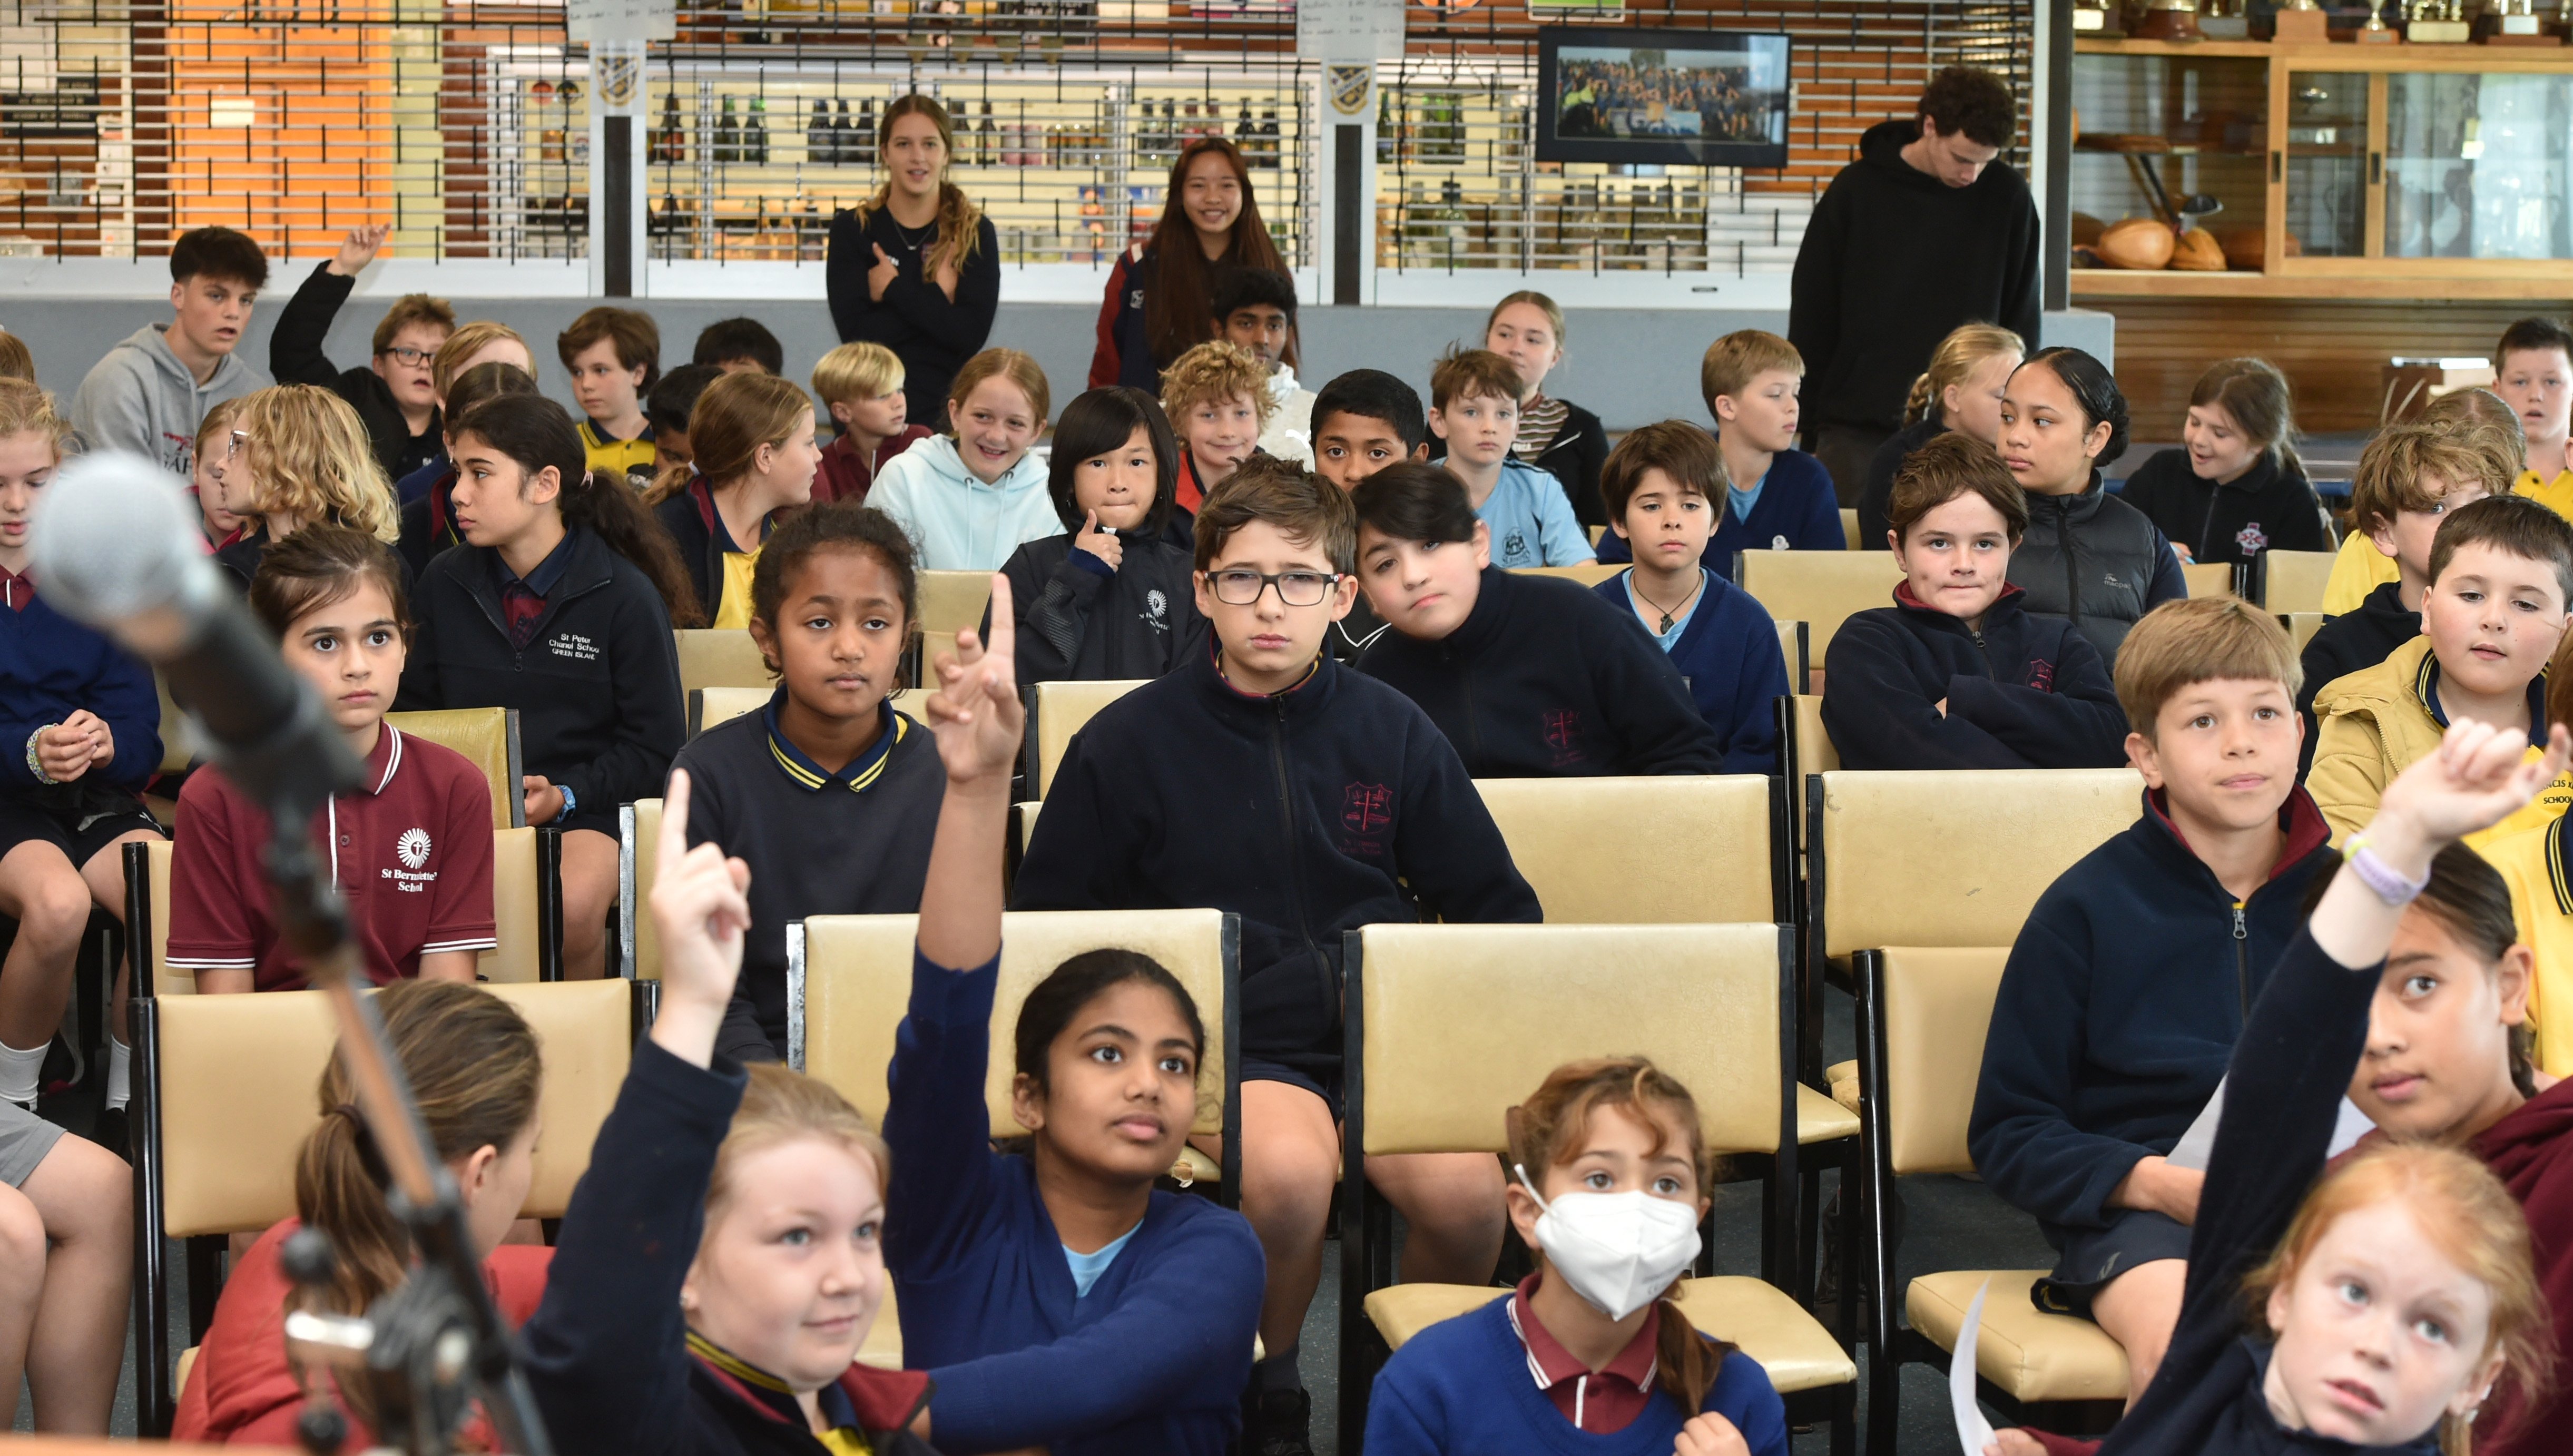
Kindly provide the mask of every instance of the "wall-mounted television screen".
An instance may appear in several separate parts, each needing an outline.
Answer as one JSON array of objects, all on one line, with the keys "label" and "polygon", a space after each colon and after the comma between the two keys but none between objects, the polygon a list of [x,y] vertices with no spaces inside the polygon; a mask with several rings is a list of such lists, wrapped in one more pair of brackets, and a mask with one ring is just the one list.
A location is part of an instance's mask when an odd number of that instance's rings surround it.
[{"label": "wall-mounted television screen", "polygon": [[1703,32],[1582,26],[1539,29],[1539,63],[1536,156],[1541,161],[1780,168],[1786,165],[1791,41],[1785,34],[1720,31]]}]

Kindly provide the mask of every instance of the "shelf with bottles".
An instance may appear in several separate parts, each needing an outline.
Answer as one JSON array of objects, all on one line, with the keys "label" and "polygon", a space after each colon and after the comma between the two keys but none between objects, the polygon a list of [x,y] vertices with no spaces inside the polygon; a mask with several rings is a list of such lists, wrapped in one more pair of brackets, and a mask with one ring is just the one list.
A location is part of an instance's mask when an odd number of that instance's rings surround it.
[{"label": "shelf with bottles", "polygon": [[[1599,178],[1539,174],[1470,182],[1456,176],[1409,179],[1400,193],[1378,195],[1376,253],[1378,268],[1443,272],[1486,269],[1700,272],[1710,267],[1709,182],[1699,177]],[[1712,260],[1739,269],[1740,259]]]}]

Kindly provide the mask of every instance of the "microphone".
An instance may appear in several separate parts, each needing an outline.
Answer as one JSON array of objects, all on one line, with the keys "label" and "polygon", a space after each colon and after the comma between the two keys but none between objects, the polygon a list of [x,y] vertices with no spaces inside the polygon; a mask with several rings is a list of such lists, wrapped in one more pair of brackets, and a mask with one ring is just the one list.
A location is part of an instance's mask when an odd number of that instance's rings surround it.
[{"label": "microphone", "polygon": [[333,795],[363,783],[363,768],[309,686],[296,676],[205,549],[178,481],[153,461],[126,451],[103,451],[68,461],[41,494],[31,528],[30,557],[48,603],[109,634],[163,670],[172,694],[212,738],[228,777],[284,825],[301,825]]}]

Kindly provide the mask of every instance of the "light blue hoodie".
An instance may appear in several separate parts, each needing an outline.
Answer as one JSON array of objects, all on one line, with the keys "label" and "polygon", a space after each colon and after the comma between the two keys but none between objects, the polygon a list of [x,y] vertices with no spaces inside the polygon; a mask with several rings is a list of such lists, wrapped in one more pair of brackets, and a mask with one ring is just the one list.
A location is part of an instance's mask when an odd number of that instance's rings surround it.
[{"label": "light blue hoodie", "polygon": [[1574,513],[1565,490],[1552,473],[1505,456],[1494,488],[1476,514],[1489,527],[1491,564],[1505,568],[1572,565],[1595,561],[1596,553]]},{"label": "light blue hoodie", "polygon": [[916,547],[920,570],[998,571],[1021,543],[1063,533],[1048,486],[1048,466],[1031,450],[995,483],[986,484],[968,469],[952,436],[938,435],[921,441],[886,463],[865,501],[899,523]]}]

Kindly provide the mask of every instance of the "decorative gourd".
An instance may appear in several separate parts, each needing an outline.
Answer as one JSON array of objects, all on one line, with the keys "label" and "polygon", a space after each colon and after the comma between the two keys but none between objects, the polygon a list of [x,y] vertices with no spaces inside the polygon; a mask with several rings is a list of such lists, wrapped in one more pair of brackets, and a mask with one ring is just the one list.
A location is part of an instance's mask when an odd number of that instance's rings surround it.
[{"label": "decorative gourd", "polygon": [[2141,271],[2162,270],[2170,263],[2176,244],[2171,228],[2157,221],[2148,219],[2127,219],[2108,227],[2094,246],[2104,261],[2116,268]]},{"label": "decorative gourd", "polygon": [[2175,238],[2173,255],[2168,266],[2177,271],[2221,272],[2227,269],[2227,260],[2218,242],[2204,231],[2192,228],[2179,233]]}]

